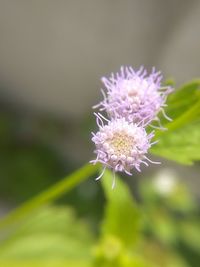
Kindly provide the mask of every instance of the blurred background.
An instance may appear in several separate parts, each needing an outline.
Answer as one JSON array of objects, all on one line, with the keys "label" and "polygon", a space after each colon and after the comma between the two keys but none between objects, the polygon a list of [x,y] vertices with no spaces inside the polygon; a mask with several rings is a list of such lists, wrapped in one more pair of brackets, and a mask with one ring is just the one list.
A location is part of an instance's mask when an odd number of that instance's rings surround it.
[{"label": "blurred background", "polygon": [[[47,0],[0,0],[0,157],[0,214],[3,215],[12,208],[59,180],[68,173],[93,158],[93,147],[90,141],[90,132],[96,128],[91,106],[97,103],[102,97],[100,91],[101,86],[100,77],[118,70],[121,65],[132,65],[135,69],[142,65],[149,69],[153,66],[162,71],[164,78],[173,78],[177,86],[199,76],[200,64],[199,56],[200,44],[200,0],[170,0],[166,1],[156,0],[103,0],[99,1],[89,0],[81,1],[73,0],[61,0],[57,1]],[[92,180],[85,183],[59,201],[74,206],[78,215],[89,217],[95,229],[102,215],[104,200],[101,187]],[[178,176],[192,194],[199,211],[198,200],[200,195],[199,164],[192,167],[186,167],[162,160],[163,164],[160,169],[153,167],[142,172],[147,178],[161,176]],[[135,195],[140,195],[138,187],[140,177],[135,173],[135,179],[125,178],[130,185]]]}]

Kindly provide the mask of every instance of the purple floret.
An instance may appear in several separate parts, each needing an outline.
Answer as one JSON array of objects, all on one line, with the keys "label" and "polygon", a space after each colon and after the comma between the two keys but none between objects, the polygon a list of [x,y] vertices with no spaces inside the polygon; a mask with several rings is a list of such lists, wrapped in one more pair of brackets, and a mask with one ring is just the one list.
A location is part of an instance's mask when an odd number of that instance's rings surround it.
[{"label": "purple floret", "polygon": [[103,92],[104,100],[98,105],[95,107],[99,107],[101,111],[105,110],[110,118],[125,118],[127,122],[141,123],[145,126],[152,122],[154,120],[158,120],[157,114],[162,111],[165,117],[169,119],[165,114],[163,108],[165,104],[167,96],[172,90],[172,88],[168,86],[161,86],[161,82],[162,78],[161,74],[153,69],[151,73],[147,75],[147,71],[142,67],[137,71],[134,71],[132,67],[121,67],[121,70],[115,74],[112,73],[110,77],[108,78],[103,77],[102,79],[107,95]]}]

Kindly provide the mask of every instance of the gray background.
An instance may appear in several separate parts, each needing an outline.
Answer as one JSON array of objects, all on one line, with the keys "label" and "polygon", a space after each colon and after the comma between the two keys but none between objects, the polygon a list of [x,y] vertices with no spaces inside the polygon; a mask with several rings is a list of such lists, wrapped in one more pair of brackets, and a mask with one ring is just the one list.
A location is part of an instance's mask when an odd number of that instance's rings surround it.
[{"label": "gray background", "polygon": [[100,77],[118,69],[123,64],[129,64],[136,68],[142,65],[149,67],[153,65],[162,70],[165,77],[174,77],[178,83],[186,81],[194,77],[199,76],[200,64],[199,56],[200,44],[200,0],[171,0],[167,1],[161,0],[79,0],[31,0],[27,1],[23,0],[0,0],[0,83],[5,90],[1,89],[1,95],[13,103],[33,110],[45,111],[72,119],[80,119],[100,97]]}]

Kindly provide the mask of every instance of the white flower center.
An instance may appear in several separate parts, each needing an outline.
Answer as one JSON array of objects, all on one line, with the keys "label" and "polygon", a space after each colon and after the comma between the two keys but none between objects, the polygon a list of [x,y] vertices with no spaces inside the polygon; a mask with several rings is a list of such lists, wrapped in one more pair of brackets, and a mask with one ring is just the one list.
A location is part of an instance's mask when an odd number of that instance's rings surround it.
[{"label": "white flower center", "polygon": [[116,132],[115,134],[114,132],[113,138],[108,141],[109,144],[111,149],[113,150],[113,154],[119,157],[120,156],[124,155],[127,157],[131,155],[131,153],[134,143],[134,138],[131,136],[130,136],[123,132]]}]

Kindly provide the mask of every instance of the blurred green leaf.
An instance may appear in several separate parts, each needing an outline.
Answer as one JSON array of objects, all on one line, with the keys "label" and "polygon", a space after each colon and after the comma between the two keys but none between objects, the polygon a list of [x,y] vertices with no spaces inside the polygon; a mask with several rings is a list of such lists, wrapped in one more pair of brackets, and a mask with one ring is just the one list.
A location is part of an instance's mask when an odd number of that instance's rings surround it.
[{"label": "blurred green leaf", "polygon": [[184,214],[189,214],[196,211],[197,209],[197,204],[194,199],[192,194],[189,191],[187,187],[184,183],[179,182],[176,186],[173,191],[170,195],[166,200],[166,205],[172,210],[176,211],[180,213],[180,212]]},{"label": "blurred green leaf", "polygon": [[151,148],[151,152],[156,155],[184,164],[191,164],[195,161],[200,159],[200,119],[200,80],[198,80],[185,85],[170,96],[167,103],[166,113],[174,120],[167,124],[163,122],[161,123],[169,130],[164,132],[156,131],[156,138],[159,139],[159,143]]},{"label": "blurred green leaf", "polygon": [[200,224],[198,220],[189,220],[191,221],[186,220],[182,222],[181,222],[179,226],[179,230],[181,238],[182,243],[183,242],[193,250],[197,252],[200,257]]},{"label": "blurred green leaf", "polygon": [[27,260],[18,260],[16,261],[10,260],[6,261],[0,261],[2,267],[69,267],[67,266],[74,267],[89,267],[91,266],[87,261],[85,262],[81,260],[61,260],[63,261],[57,260]]},{"label": "blurred green leaf", "polygon": [[105,209],[105,216],[102,225],[102,231],[103,235],[111,235],[117,237],[123,243],[128,246],[133,244],[138,235],[138,231],[140,218],[140,213],[126,184],[123,182],[116,175],[116,187],[112,191],[111,186],[113,178],[113,174],[107,170],[104,175],[102,179],[101,179],[107,202]]},{"label": "blurred green leaf", "polygon": [[144,259],[145,259],[148,265],[151,261],[153,267],[190,267],[187,263],[176,251],[171,249],[166,246],[163,246],[160,242],[156,242],[152,240],[148,239],[144,239],[141,243],[140,249]]},{"label": "blurred green leaf", "polygon": [[34,213],[25,220],[23,222],[11,235],[0,243],[0,266],[9,266],[13,267],[20,266],[52,266],[52,262],[58,261],[58,265],[53,265],[56,266],[89,266],[91,259],[90,249],[93,244],[93,237],[85,223],[77,220],[72,211],[64,207],[46,207]]},{"label": "blurred green leaf", "polygon": [[131,266],[138,267],[153,267],[154,265],[143,257],[143,253],[138,253],[138,251],[132,249],[130,250],[125,247],[119,239],[113,236],[106,235],[101,241],[99,245],[96,247],[95,252],[95,257],[94,266],[101,267],[133,267]]},{"label": "blurred green leaf", "polygon": [[151,232],[157,240],[159,240],[162,244],[169,245],[174,245],[177,241],[177,226],[175,222],[168,212],[167,214],[167,212],[163,209],[158,207],[155,207],[155,208],[147,212],[146,216],[148,216],[147,221],[147,226],[146,224],[147,229],[151,231]]},{"label": "blurred green leaf", "polygon": [[140,194],[142,198],[145,208],[158,207],[164,207],[172,212],[177,212],[180,214],[188,214],[198,210],[198,208],[192,193],[189,190],[185,183],[179,177],[175,176],[177,174],[164,169],[163,168],[153,179],[149,179],[141,180],[139,187]]}]

